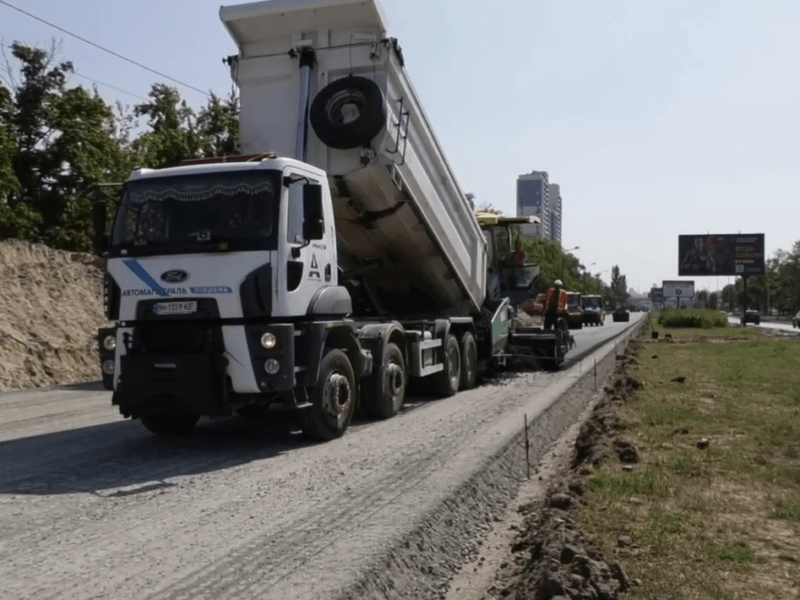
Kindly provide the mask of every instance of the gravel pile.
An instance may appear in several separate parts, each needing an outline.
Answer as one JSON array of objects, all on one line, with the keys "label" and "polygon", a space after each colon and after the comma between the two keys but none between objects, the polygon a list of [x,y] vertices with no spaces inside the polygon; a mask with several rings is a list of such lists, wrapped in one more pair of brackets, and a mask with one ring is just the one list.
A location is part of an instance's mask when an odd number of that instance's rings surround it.
[{"label": "gravel pile", "polygon": [[6,391],[100,379],[100,375],[94,336],[96,329],[106,324],[102,304],[102,261],[92,255],[54,250],[45,246],[12,240],[2,240],[0,244],[0,366],[0,391]]}]

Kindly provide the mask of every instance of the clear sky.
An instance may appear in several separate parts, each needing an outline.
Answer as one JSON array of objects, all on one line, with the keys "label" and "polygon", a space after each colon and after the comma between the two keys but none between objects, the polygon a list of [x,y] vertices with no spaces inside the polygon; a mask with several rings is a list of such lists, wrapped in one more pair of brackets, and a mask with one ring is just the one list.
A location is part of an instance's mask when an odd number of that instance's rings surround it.
[{"label": "clear sky", "polygon": [[[800,80],[797,63],[800,52],[800,1],[766,0],[756,4],[742,0],[502,0],[380,0],[392,35],[400,40],[408,73],[462,188],[509,214],[515,213],[515,178],[533,170],[547,170],[551,182],[560,184],[564,207],[563,242],[594,273],[604,273],[617,263],[631,286],[643,291],[665,279],[677,279],[678,234],[717,233],[765,233],[767,256],[800,240],[800,209],[793,185],[800,176]],[[205,104],[204,95],[113,56],[8,7],[5,2],[197,89],[227,96],[232,84],[222,58],[237,51],[218,17],[219,0],[1,0],[0,35],[5,46],[15,40],[48,47],[52,39],[61,42],[61,59],[72,61],[80,75],[106,84],[98,89],[109,100],[131,105],[141,102],[154,82],[173,83],[195,109]],[[728,282],[728,277],[696,279],[696,287],[714,289]],[[90,80],[75,76],[75,84],[92,85]]]}]

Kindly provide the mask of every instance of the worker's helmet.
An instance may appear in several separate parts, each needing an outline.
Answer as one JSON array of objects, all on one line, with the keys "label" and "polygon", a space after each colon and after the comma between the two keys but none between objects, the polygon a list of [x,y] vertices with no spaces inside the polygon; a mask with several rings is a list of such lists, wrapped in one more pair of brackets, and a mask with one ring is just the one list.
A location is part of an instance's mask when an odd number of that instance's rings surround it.
[{"label": "worker's helmet", "polygon": [[562,286],[563,284],[561,280],[555,280],[554,285],[557,286]]}]

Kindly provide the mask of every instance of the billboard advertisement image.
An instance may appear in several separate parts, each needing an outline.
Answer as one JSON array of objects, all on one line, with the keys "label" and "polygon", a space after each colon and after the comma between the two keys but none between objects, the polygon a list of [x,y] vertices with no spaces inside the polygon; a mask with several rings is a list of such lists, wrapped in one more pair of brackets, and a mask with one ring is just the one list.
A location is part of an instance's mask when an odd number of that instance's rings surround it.
[{"label": "billboard advertisement image", "polygon": [[692,298],[694,295],[694,281],[665,281],[662,282],[662,288],[663,298]]},{"label": "billboard advertisement image", "polygon": [[717,275],[746,277],[764,273],[764,234],[706,234],[704,235],[679,235],[679,276]]}]

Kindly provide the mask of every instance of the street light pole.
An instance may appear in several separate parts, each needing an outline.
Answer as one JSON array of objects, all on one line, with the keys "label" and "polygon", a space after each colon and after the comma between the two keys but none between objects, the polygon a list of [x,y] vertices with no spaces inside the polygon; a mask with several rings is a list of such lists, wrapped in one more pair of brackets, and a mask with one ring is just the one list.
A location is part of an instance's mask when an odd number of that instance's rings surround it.
[{"label": "street light pole", "polygon": [[583,288],[582,293],[586,295],[586,288],[587,280],[589,273],[589,267],[596,265],[596,263],[592,263],[585,268],[583,282]]},{"label": "street light pole", "polygon": [[561,264],[561,274],[560,278],[563,283],[564,275],[564,261],[565,255],[569,252],[576,250],[581,248],[577,245],[576,247],[565,250],[562,249]]}]

